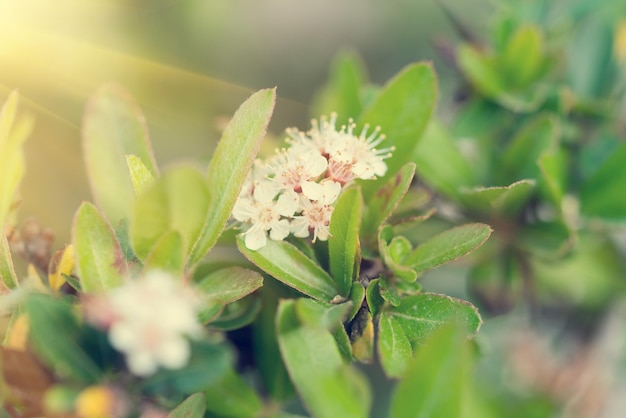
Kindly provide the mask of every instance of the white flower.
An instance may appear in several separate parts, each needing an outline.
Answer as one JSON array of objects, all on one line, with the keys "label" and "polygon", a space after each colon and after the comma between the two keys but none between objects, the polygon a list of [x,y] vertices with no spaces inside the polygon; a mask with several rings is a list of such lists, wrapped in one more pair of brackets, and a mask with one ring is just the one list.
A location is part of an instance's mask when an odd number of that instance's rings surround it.
[{"label": "white flower", "polygon": [[329,226],[332,213],[334,208],[332,205],[337,198],[341,190],[341,185],[333,181],[326,181],[319,184],[310,182],[303,184],[303,195],[300,201],[300,207],[303,213],[299,216],[295,216],[292,222],[292,231],[296,237],[306,238],[313,232],[313,241],[319,239],[323,241],[328,239],[329,235]]},{"label": "white flower", "polygon": [[128,367],[133,374],[140,376],[150,376],[160,367],[175,369],[181,368],[188,362],[190,355],[190,348],[188,337],[197,337],[203,329],[197,319],[198,301],[189,289],[166,273],[159,271],[152,271],[142,278],[130,282],[111,291],[107,296],[113,319],[110,325],[108,337],[112,347],[125,354]]},{"label": "white flower", "polygon": [[257,250],[265,246],[267,242],[267,231],[273,240],[283,240],[290,232],[289,221],[282,217],[291,217],[297,209],[298,199],[294,193],[285,192],[275,199],[280,190],[275,188],[271,182],[266,181],[256,185],[251,197],[239,197],[232,212],[233,217],[240,222],[248,222],[253,225],[244,233],[246,247],[252,250]]},{"label": "white flower", "polygon": [[316,150],[293,145],[290,149],[281,149],[273,159],[267,164],[274,169],[274,175],[273,180],[277,182],[279,186],[297,193],[302,192],[302,183],[318,178],[326,170],[328,163],[325,157]]},{"label": "white flower", "polygon": [[380,127],[376,127],[368,137],[369,125],[365,125],[358,137],[354,133],[355,125],[351,119],[347,126],[342,126],[338,131],[335,127],[337,115],[333,113],[330,119],[321,118],[319,123],[316,119],[312,121],[312,129],[305,134],[292,129],[288,131],[293,144],[301,144],[305,142],[306,138],[310,138],[311,143],[328,159],[327,177],[343,185],[357,178],[366,180],[374,179],[378,176],[384,176],[387,170],[384,160],[392,155],[393,147],[379,149],[375,148],[385,139],[385,135],[379,135]]}]

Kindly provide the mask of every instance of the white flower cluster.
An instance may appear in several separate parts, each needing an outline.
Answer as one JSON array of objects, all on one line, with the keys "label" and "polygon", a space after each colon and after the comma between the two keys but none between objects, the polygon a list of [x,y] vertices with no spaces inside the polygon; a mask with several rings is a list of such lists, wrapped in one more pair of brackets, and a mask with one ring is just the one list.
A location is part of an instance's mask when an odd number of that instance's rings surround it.
[{"label": "white flower cluster", "polygon": [[186,365],[190,356],[190,345],[188,337],[197,337],[202,331],[197,315],[199,302],[191,290],[165,272],[155,270],[150,272],[143,277],[129,282],[108,292],[99,299],[86,302],[93,306],[87,307],[86,316],[94,325],[108,330],[108,337],[111,344],[115,349],[125,354],[128,367],[132,373],[138,376],[150,376],[161,366],[170,369],[177,369]]},{"label": "white flower cluster", "polygon": [[267,235],[274,240],[283,240],[291,233],[297,237],[306,238],[312,234],[313,239],[327,240],[329,236],[329,225],[334,203],[344,187],[356,179],[370,180],[385,175],[387,168],[384,159],[390,157],[394,147],[379,149],[375,148],[385,139],[378,127],[369,134],[367,124],[358,136],[353,133],[356,126],[352,121],[336,130],[336,114],[332,114],[330,119],[312,120],[312,128],[306,133],[293,128],[287,130],[289,148],[276,149],[276,155],[265,161],[257,160],[248,176],[232,212],[233,218],[247,226],[244,233],[246,247],[252,250],[260,249],[267,244]]}]

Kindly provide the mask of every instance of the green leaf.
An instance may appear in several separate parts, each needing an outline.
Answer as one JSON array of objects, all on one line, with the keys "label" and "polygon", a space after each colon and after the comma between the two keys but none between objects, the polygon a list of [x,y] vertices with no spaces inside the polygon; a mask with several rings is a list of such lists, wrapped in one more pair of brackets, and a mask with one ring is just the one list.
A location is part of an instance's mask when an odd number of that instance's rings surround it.
[{"label": "green leaf", "polygon": [[24,308],[28,318],[30,342],[39,356],[58,376],[68,378],[83,383],[94,383],[101,377],[102,372],[80,345],[80,327],[74,314],[72,305],[66,301],[57,299],[47,295],[34,293],[28,296],[24,304]]},{"label": "green leaf", "polygon": [[423,343],[433,331],[447,324],[453,323],[458,324],[465,330],[466,336],[470,337],[476,334],[482,323],[482,320],[475,306],[466,301],[439,294],[429,293],[420,293],[416,295],[404,297],[398,306],[385,306],[385,313],[393,318],[402,328],[408,339],[413,343]]},{"label": "green leaf", "polygon": [[243,237],[239,236],[237,240],[238,249],[244,256],[263,271],[280,281],[304,294],[324,302],[330,302],[338,293],[333,280],[322,268],[301,252],[293,245],[284,241],[268,240],[267,246],[255,251],[248,249],[245,245]]},{"label": "green leaf", "polygon": [[461,199],[466,206],[480,212],[503,214],[515,214],[527,202],[535,188],[536,181],[532,180],[521,180],[507,186],[495,187],[477,187],[470,189],[465,189],[461,190]]},{"label": "green leaf", "polygon": [[15,272],[9,247],[5,234],[0,232],[0,295],[6,293],[10,289],[16,288],[19,284]]},{"label": "green leaf", "polygon": [[373,316],[376,317],[383,306],[384,306],[385,302],[380,293],[379,279],[375,279],[371,281],[366,289],[366,299],[368,307]]},{"label": "green leaf", "polygon": [[76,266],[81,282],[81,287],[83,291],[88,293],[104,291],[120,284],[127,280],[129,276],[128,268],[121,248],[112,228],[93,204],[84,201],[75,215],[73,225],[73,242],[76,260]]},{"label": "green leaf", "polygon": [[251,324],[258,316],[261,310],[261,300],[255,295],[249,295],[249,296],[228,304],[224,308],[223,310],[217,318],[211,320],[208,326],[213,329],[228,331],[238,329]]},{"label": "green leaf", "polygon": [[351,303],[346,303],[330,305],[316,301],[312,299],[307,299],[301,298],[296,300],[296,313],[301,323],[308,326],[321,327],[327,329],[332,330],[341,325],[351,307]]},{"label": "green leaf", "polygon": [[189,254],[192,247],[200,235],[208,212],[209,202],[209,191],[205,180],[199,172],[191,167],[185,166],[180,166],[169,170],[146,190],[136,198],[130,226],[130,238],[135,253],[140,259],[145,260],[159,240],[166,234],[175,231],[179,233],[182,239],[182,248],[186,258]]},{"label": "green leaf", "polygon": [[144,270],[157,269],[163,270],[171,273],[178,277],[183,277],[185,261],[183,251],[183,245],[181,235],[176,231],[171,231],[164,235],[157,242],[148,255],[144,263]]},{"label": "green leaf", "polygon": [[492,230],[488,225],[476,223],[477,224],[469,224],[453,228],[443,232],[435,236],[419,246],[402,261],[403,265],[409,266],[419,273],[449,262],[461,257],[471,252],[482,245],[491,235]]},{"label": "green leaf", "polygon": [[330,261],[330,272],[336,283],[340,295],[347,297],[355,277],[355,265],[360,264],[360,254],[359,233],[363,208],[363,201],[360,188],[354,187],[343,192],[335,204],[330,223],[329,253]]},{"label": "green leaf", "polygon": [[180,404],[173,410],[167,415],[167,418],[203,418],[206,410],[207,401],[204,393],[194,393],[188,397]]},{"label": "green leaf", "polygon": [[154,177],[159,173],[152,153],[147,127],[144,116],[135,102],[127,92],[117,85],[107,85],[102,87],[91,97],[84,114],[82,134],[83,147],[89,182],[95,201],[113,225],[117,225],[120,220],[130,217],[134,192],[127,165],[126,155],[131,154],[140,159]]},{"label": "green leaf", "polygon": [[388,377],[400,377],[405,371],[413,356],[413,353],[410,342],[405,334],[401,325],[390,315],[384,311],[380,315],[378,326],[378,351],[382,367]]},{"label": "green leaf", "polygon": [[365,298],[366,291],[363,285],[360,282],[356,281],[352,283],[352,287],[350,293],[350,301],[352,302],[352,306],[347,318],[348,321],[352,320],[357,313],[361,306]]},{"label": "green leaf", "polygon": [[506,75],[507,80],[515,87],[523,87],[534,81],[540,74],[546,64],[543,52],[543,38],[541,33],[538,28],[530,25],[521,26],[509,40],[501,57],[500,63],[502,70]]},{"label": "green leaf", "polygon": [[363,241],[370,242],[373,240],[375,246],[379,227],[393,212],[400,204],[407,192],[413,179],[415,172],[415,163],[407,163],[374,194],[366,206],[361,227],[361,236]]},{"label": "green leaf", "polygon": [[474,46],[468,44],[464,44],[459,47],[457,51],[457,58],[459,67],[465,76],[478,91],[489,97],[496,97],[503,92],[502,80],[497,70],[493,56],[484,53]]},{"label": "green leaf", "polygon": [[220,379],[232,369],[234,357],[231,351],[227,346],[206,341],[191,341],[191,356],[185,367],[176,370],[160,369],[152,376],[143,380],[139,388],[149,393],[190,393],[202,391]]},{"label": "green leaf", "polygon": [[471,166],[450,135],[439,122],[432,121],[428,126],[421,140],[418,144],[413,160],[416,164],[416,170],[419,177],[432,187],[441,193],[451,198],[456,198],[461,188],[475,185],[477,180]]},{"label": "green leaf", "polygon": [[136,194],[140,194],[154,182],[154,174],[150,170],[138,156],[129,154],[126,158],[132,184]]},{"label": "green leaf", "polygon": [[330,332],[323,328],[301,325],[297,319],[295,302],[291,300],[281,300],[276,318],[279,346],[287,369],[306,406],[315,417],[320,418],[350,417],[361,418],[367,417],[370,404],[369,390],[365,385],[365,381],[355,370],[344,364],[334,339]]},{"label": "green leaf", "polygon": [[405,375],[398,385],[392,398],[390,418],[460,418],[464,416],[464,400],[470,388],[470,375],[472,364],[471,354],[469,345],[462,331],[454,327],[446,327],[435,334],[418,350]]},{"label": "green leaf", "polygon": [[3,229],[15,197],[16,192],[24,174],[25,168],[23,145],[25,141],[32,131],[33,123],[32,119],[28,118],[23,118],[16,120],[16,116],[19,96],[17,91],[13,91],[4,104],[0,113],[0,229]]},{"label": "green leaf", "polygon": [[566,152],[559,150],[560,151],[544,153],[539,159],[538,164],[541,171],[542,184],[547,192],[548,197],[552,200],[557,207],[561,207],[562,202],[567,188],[568,168]]},{"label": "green leaf", "polygon": [[[391,270],[395,276],[405,281],[409,282],[416,281],[418,274],[413,268],[406,266],[403,262],[411,249],[408,240],[404,237],[398,236],[394,236],[394,231],[391,226],[385,225],[379,229],[379,251],[385,266]],[[403,254],[398,254],[400,248],[404,248]],[[405,245],[408,244],[408,249]]]},{"label": "green leaf", "polygon": [[392,157],[385,160],[388,168],[387,174],[380,181],[363,183],[364,196],[369,199],[385,180],[395,175],[401,167],[412,160],[421,136],[427,125],[435,106],[438,92],[435,72],[431,63],[417,63],[406,67],[387,83],[373,103],[361,116],[359,120],[361,125],[368,124],[381,127],[381,131],[387,138],[383,143],[384,147],[395,146]]},{"label": "green leaf", "polygon": [[522,126],[515,135],[511,142],[507,147],[500,161],[500,169],[503,177],[512,181],[516,181],[522,179],[539,179],[540,173],[538,162],[541,156],[547,152],[555,151],[558,143],[560,133],[558,124],[555,118],[550,115],[539,115]]},{"label": "green leaf", "polygon": [[592,176],[583,183],[580,193],[581,203],[581,210],[585,215],[604,218],[608,220],[621,220],[626,219],[626,194],[624,186],[626,183],[626,144],[622,144],[595,172]]},{"label": "green leaf", "polygon": [[252,418],[258,416],[263,406],[262,401],[243,378],[233,371],[229,371],[221,379],[215,382],[205,390],[207,402],[205,404],[210,412],[217,414],[221,417],[243,418],[248,417]]},{"label": "green leaf", "polygon": [[355,52],[348,51],[339,54],[332,63],[329,82],[321,91],[314,101],[313,108],[315,112],[314,117],[333,112],[337,112],[337,125],[339,126],[348,124],[350,118],[354,118],[361,114],[362,109],[361,92],[361,88],[367,80],[363,63],[360,58]]},{"label": "green leaf", "polygon": [[209,165],[207,176],[212,195],[209,207],[208,216],[201,235],[193,249],[191,256],[191,263],[195,264],[213,247],[224,228],[233,208],[241,188],[259,150],[261,141],[264,136],[274,108],[276,95],[275,89],[264,89],[254,94],[240,106],[227,126],[219,142]]},{"label": "green leaf", "polygon": [[211,312],[215,312],[214,305],[222,306],[240,299],[252,293],[263,285],[263,278],[260,273],[240,267],[229,267],[215,271],[204,277],[197,280],[197,288],[202,294],[205,299],[203,305],[204,307],[200,315],[204,323],[212,317]]},{"label": "green leaf", "polygon": [[264,388],[267,392],[270,399],[277,401],[285,401],[294,397],[295,391],[287,372],[279,351],[276,328],[276,314],[280,299],[292,296],[293,291],[275,280],[268,279],[259,292],[263,308],[253,326],[253,353]]}]

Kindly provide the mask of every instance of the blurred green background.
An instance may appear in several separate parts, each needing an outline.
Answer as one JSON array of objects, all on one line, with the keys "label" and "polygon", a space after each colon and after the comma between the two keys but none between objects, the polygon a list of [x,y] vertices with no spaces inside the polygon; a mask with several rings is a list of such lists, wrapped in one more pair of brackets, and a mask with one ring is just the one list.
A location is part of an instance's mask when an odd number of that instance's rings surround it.
[{"label": "blurred green background", "polygon": [[[434,59],[440,78],[446,78],[446,70],[439,62],[431,41],[440,38],[456,39],[450,24],[436,0],[396,0],[384,2],[369,0],[298,2],[287,0],[44,0],[0,0],[0,99],[4,100],[12,89],[19,88],[22,98],[22,108],[36,117],[36,131],[26,146],[27,172],[22,187],[23,204],[19,218],[34,217],[57,232],[56,248],[68,241],[71,219],[81,200],[91,200],[80,150],[80,125],[85,103],[97,87],[107,82],[116,82],[127,88],[145,112],[158,161],[162,164],[191,156],[208,159],[224,124],[240,103],[255,90],[277,85],[279,99],[270,129],[279,136],[287,125],[308,129],[309,105],[315,92],[324,82],[334,56],[342,50],[352,49],[362,56],[372,82],[382,84],[409,62]],[[467,0],[450,6],[479,32],[485,25],[493,9],[487,0]]]}]

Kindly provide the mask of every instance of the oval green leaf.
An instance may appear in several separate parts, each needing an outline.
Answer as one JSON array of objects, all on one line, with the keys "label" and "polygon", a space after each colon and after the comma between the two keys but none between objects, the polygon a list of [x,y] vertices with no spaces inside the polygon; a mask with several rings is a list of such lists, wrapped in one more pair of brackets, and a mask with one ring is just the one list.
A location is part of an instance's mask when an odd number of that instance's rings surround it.
[{"label": "oval green leaf", "polygon": [[363,208],[363,201],[360,188],[354,187],[343,192],[335,204],[330,223],[329,252],[331,274],[337,284],[340,296],[348,297],[355,275],[355,266],[360,264],[360,252],[359,233]]},{"label": "oval green leaf", "polygon": [[135,254],[144,261],[159,240],[166,234],[175,231],[179,233],[182,239],[182,247],[186,258],[201,232],[208,212],[209,202],[209,192],[204,178],[197,170],[187,166],[179,166],[168,171],[145,191],[136,198],[130,226],[130,237]]},{"label": "oval green leaf", "polygon": [[388,377],[400,377],[404,372],[408,366],[413,355],[411,344],[402,327],[394,318],[385,311],[382,311],[378,324],[378,353],[383,369]]},{"label": "oval green leaf", "polygon": [[87,293],[104,291],[123,283],[129,276],[128,268],[122,250],[113,230],[103,216],[93,204],[84,202],[78,210],[74,218],[73,227],[73,242],[76,260],[76,267],[80,278],[82,290]]},{"label": "oval green leaf", "polygon": [[359,118],[360,125],[368,124],[381,127],[381,131],[387,138],[381,146],[388,147],[396,147],[391,158],[385,160],[388,168],[387,174],[380,181],[363,183],[363,193],[369,199],[385,180],[398,172],[403,165],[411,161],[423,132],[427,125],[435,106],[438,94],[436,76],[431,63],[416,63],[406,67],[387,83],[373,103]]},{"label": "oval green leaf", "polygon": [[325,302],[330,302],[338,293],[333,280],[321,267],[301,252],[293,245],[284,241],[268,240],[267,246],[255,251],[248,249],[245,245],[243,237],[239,236],[237,240],[237,246],[239,250],[245,257],[262,270],[276,279],[306,295]]},{"label": "oval green leaf", "polygon": [[460,418],[464,416],[464,403],[467,391],[470,387],[470,374],[472,366],[470,347],[462,331],[455,327],[445,327],[432,336],[424,345],[419,348],[407,371],[397,387],[393,396],[391,405],[390,418]]},{"label": "oval green leaf", "polygon": [[183,277],[185,262],[183,250],[183,245],[181,235],[176,231],[171,231],[164,235],[157,242],[150,253],[147,257],[144,263],[144,270],[158,269],[166,271],[171,273],[178,277]]},{"label": "oval green leaf", "polygon": [[190,395],[187,398],[173,410],[167,415],[167,418],[203,418],[206,410],[207,402],[205,394],[201,392]]},{"label": "oval green leaf", "polygon": [[402,265],[409,266],[418,273],[425,271],[454,260],[467,254],[479,247],[488,239],[491,234],[492,230],[488,225],[476,223],[456,227],[441,233],[435,236],[419,246],[402,261]]},{"label": "oval green leaf", "polygon": [[290,376],[308,409],[317,418],[351,417],[360,418],[367,418],[370,405],[369,391],[363,378],[355,370],[344,364],[335,340],[329,331],[321,327],[306,326],[299,323],[294,300],[281,300],[276,319],[278,340],[281,353]]},{"label": "oval green leaf", "polygon": [[112,84],[101,87],[90,99],[83,118],[82,141],[88,177],[94,199],[113,225],[117,225],[121,219],[130,217],[134,192],[126,160],[128,154],[136,155],[143,163],[154,177],[158,174],[151,147],[147,128],[144,116],[132,97],[121,87]]},{"label": "oval green leaf", "polygon": [[233,208],[241,188],[259,150],[261,141],[265,135],[274,108],[276,96],[275,89],[264,89],[254,94],[240,106],[227,126],[219,142],[209,165],[207,177],[212,195],[209,207],[209,215],[200,237],[193,249],[191,256],[191,263],[195,265],[213,247],[224,228]]}]

